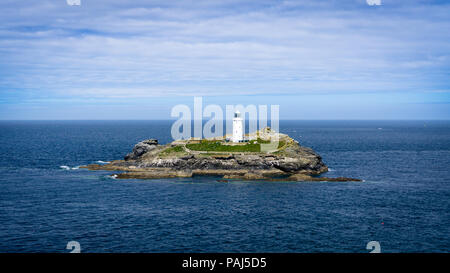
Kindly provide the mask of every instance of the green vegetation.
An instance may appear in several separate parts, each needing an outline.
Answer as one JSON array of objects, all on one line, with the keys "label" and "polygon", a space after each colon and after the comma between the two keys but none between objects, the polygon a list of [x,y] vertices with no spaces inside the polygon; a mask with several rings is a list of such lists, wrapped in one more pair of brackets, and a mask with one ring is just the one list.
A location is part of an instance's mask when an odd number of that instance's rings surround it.
[{"label": "green vegetation", "polygon": [[[224,145],[221,141],[211,140],[203,140],[199,143],[195,143],[187,144],[186,147],[191,150],[196,151],[220,152],[261,152],[261,144],[267,144],[271,142],[268,140],[263,140],[259,138],[257,140],[253,140],[245,144],[235,145]],[[280,141],[278,148],[284,148],[286,141]]]},{"label": "green vegetation", "polygon": [[201,157],[217,157],[215,158],[220,157],[225,158],[229,156],[231,154],[221,153],[211,152],[207,152],[205,153],[201,153],[196,156]]},{"label": "green vegetation", "polygon": [[219,141],[214,141],[202,140],[201,143],[191,144],[187,144],[186,147],[191,150],[198,151],[232,152],[260,152],[260,144],[258,143],[249,143],[241,145],[224,145]]},{"label": "green vegetation", "polygon": [[186,153],[183,148],[184,147],[177,145],[179,146],[170,147],[164,150],[159,154],[163,155],[168,155],[173,154]]},{"label": "green vegetation", "polygon": [[287,141],[279,141],[278,150],[280,150],[284,149],[288,146],[286,142]]},{"label": "green vegetation", "polygon": [[278,150],[275,152],[273,152],[274,155],[278,155],[283,156],[281,155],[286,155],[285,149],[289,146],[290,146],[290,142],[282,141],[279,142]]},{"label": "green vegetation", "polygon": [[270,140],[264,140],[260,138],[257,138],[257,140],[252,140],[248,143],[254,144],[258,143],[259,144],[265,144],[270,143]]}]

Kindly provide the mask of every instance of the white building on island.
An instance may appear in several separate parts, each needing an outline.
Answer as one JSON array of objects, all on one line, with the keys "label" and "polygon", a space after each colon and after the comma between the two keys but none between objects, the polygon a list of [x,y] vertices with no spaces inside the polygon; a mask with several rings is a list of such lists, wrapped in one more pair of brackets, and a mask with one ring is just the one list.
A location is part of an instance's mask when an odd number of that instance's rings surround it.
[{"label": "white building on island", "polygon": [[244,131],[243,120],[239,111],[236,111],[234,115],[233,122],[233,130],[232,141],[235,142],[240,142],[244,141]]}]

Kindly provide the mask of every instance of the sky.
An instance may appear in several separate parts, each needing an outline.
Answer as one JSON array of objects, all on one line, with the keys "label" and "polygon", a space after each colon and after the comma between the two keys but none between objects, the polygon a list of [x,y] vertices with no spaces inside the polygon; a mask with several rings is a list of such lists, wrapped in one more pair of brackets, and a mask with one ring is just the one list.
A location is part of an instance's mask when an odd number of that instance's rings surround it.
[{"label": "sky", "polygon": [[370,5],[364,0],[277,0],[210,0],[158,1],[81,0],[80,5],[67,5],[78,0],[1,0],[0,8],[0,120],[43,119],[170,119],[171,109],[178,104],[192,105],[194,96],[202,96],[204,105],[217,104],[224,108],[226,104],[280,105],[280,119],[450,119],[450,2],[427,0],[369,0]]}]

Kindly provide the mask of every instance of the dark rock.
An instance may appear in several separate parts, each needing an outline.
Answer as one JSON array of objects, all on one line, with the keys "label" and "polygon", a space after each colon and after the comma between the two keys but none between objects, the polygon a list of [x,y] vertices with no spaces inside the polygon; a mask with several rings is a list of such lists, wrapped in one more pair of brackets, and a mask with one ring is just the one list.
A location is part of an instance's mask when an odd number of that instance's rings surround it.
[{"label": "dark rock", "polygon": [[144,144],[151,145],[158,145],[158,140],[156,139],[148,139],[141,142]]},{"label": "dark rock", "polygon": [[159,142],[155,139],[149,139],[140,142],[135,145],[131,153],[127,154],[124,158],[126,161],[129,160],[135,160],[142,156],[144,154],[156,148]]}]

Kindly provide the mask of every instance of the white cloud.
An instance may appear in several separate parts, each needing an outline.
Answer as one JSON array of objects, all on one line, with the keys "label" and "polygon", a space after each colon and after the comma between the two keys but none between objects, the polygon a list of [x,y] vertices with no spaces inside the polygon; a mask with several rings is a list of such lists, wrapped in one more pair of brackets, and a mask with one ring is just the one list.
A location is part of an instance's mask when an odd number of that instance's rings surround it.
[{"label": "white cloud", "polygon": [[171,95],[230,94],[256,94],[360,91],[367,92],[434,88],[433,84],[441,83],[449,66],[450,34],[441,30],[449,29],[448,5],[438,6],[392,7],[392,10],[361,9],[356,2],[351,8],[335,6],[313,1],[275,2],[238,2],[229,4],[201,1],[197,2],[167,1],[155,2],[135,1],[127,6],[120,1],[92,1],[75,8],[49,1],[37,1],[28,6],[7,1],[2,7],[5,11],[0,21],[0,58],[3,72],[0,76],[0,84],[5,89],[25,89],[70,96],[97,97],[145,97]]},{"label": "white cloud", "polygon": [[366,0],[367,4],[372,6],[375,5],[381,5],[381,0]]},{"label": "white cloud", "polygon": [[81,0],[66,0],[67,4],[71,6],[77,5],[76,6],[82,5],[81,4]]}]

